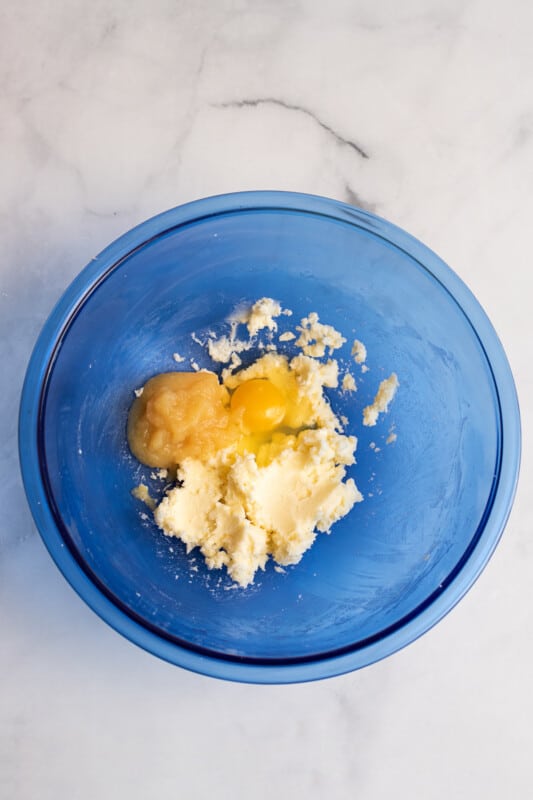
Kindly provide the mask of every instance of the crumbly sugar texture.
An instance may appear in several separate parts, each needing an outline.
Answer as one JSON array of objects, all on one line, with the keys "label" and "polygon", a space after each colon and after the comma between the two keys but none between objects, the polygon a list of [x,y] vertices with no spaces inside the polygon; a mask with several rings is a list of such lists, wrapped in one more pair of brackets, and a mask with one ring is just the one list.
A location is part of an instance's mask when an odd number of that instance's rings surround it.
[{"label": "crumbly sugar texture", "polygon": [[301,348],[305,355],[319,358],[325,355],[327,349],[330,355],[334,352],[333,351],[342,347],[346,340],[333,326],[326,324],[320,323],[318,314],[312,311],[309,315],[301,320],[301,324],[296,328],[300,335],[295,344]]},{"label": "crumbly sugar texture", "polygon": [[362,364],[366,361],[367,355],[367,350],[365,345],[360,341],[356,339],[353,343],[351,351],[351,354],[357,364]]},{"label": "crumbly sugar texture", "polygon": [[[283,311],[278,301],[264,297],[255,302],[252,306],[237,309],[228,320],[230,327],[230,334],[217,337],[211,336],[207,342],[207,347],[210,358],[214,361],[220,363],[230,363],[234,369],[240,361],[236,361],[238,354],[250,349],[253,345],[252,339],[261,331],[265,329],[274,333],[277,329],[277,323],[275,318],[280,316]],[[239,325],[245,325],[249,336],[249,340],[237,339],[237,329]]]},{"label": "crumbly sugar texture", "polygon": [[249,312],[242,321],[246,324],[248,331],[250,337],[254,337],[260,330],[266,329],[273,331],[277,331],[277,323],[274,319],[282,314],[282,309],[279,302],[270,298],[264,297],[253,304]]},{"label": "crumbly sugar texture", "polygon": [[353,392],[357,391],[357,386],[354,377],[350,373],[346,373],[343,377],[342,384],[341,384],[343,392]]},{"label": "crumbly sugar texture", "polygon": [[251,343],[228,336],[222,336],[217,339],[210,338],[207,343],[208,352],[211,359],[216,362],[221,363],[229,363],[239,354],[251,348]]},{"label": "crumbly sugar texture", "polygon": [[368,426],[375,426],[377,422],[379,414],[386,412],[396,393],[399,383],[397,375],[393,372],[388,379],[383,380],[380,384],[376,395],[372,404],[364,408],[363,413],[363,425]]},{"label": "crumbly sugar texture", "polygon": [[296,336],[293,332],[289,331],[286,331],[279,336],[279,341],[282,342],[286,342],[294,340]]}]

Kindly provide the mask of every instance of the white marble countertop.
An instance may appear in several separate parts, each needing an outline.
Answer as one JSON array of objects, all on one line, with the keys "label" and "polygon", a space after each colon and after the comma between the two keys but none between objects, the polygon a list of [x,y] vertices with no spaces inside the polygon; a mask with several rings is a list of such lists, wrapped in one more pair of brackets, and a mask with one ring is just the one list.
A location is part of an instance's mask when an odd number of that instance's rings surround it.
[{"label": "white marble countertop", "polygon": [[[533,5],[527,0],[381,0],[201,0],[56,0],[52,3],[21,0],[2,4],[0,31],[0,313],[2,381],[0,424],[0,797],[4,800],[202,798],[354,798],[361,800],[530,797],[532,781],[533,556],[533,479],[530,440],[533,405],[530,296],[532,286],[529,232],[533,173]],[[54,566],[36,532],[23,494],[16,455],[16,416],[23,375],[34,340],[51,307],[72,277],[113,238],[147,217],[179,203],[210,194],[253,188],[277,188],[324,194],[371,209],[410,231],[439,253],[475,292],[498,330],[516,376],[523,414],[524,449],[521,488],[503,540],[483,575],[459,606],[439,625],[405,650],[363,671],[319,683],[281,687],[235,685],[198,676],[159,661],[117,635],[82,603]]]}]

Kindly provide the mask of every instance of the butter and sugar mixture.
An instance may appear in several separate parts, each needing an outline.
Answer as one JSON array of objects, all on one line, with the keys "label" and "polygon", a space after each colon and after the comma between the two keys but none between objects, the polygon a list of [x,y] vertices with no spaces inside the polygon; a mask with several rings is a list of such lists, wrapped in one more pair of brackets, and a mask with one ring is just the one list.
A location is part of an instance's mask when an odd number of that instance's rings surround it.
[{"label": "butter and sugar mixture", "polygon": [[[346,478],[346,467],[354,463],[357,437],[346,435],[323,390],[339,388],[339,367],[332,353],[347,341],[332,326],[321,324],[315,312],[308,315],[296,329],[299,336],[295,343],[302,352],[290,358],[279,352],[272,342],[277,330],[276,317],[286,313],[275,299],[262,298],[249,308],[238,310],[230,319],[230,335],[208,338],[205,344],[212,361],[229,364],[219,376],[212,371],[162,373],[149,380],[131,407],[127,432],[131,450],[138,459],[149,466],[176,470],[177,483],[156,506],[153,518],[166,535],[181,538],[189,551],[199,547],[209,569],[225,567],[233,580],[242,587],[251,584],[258,569],[264,569],[269,556],[280,565],[296,564],[320,532],[327,532],[363,498],[352,478]],[[266,328],[272,341],[249,367],[239,369],[242,362],[238,354],[252,347],[259,333]],[[374,414],[385,410],[392,397],[389,391],[385,404],[379,397]],[[246,325],[249,340],[237,339],[238,325]],[[285,332],[278,339],[282,342],[296,339]],[[355,385],[344,375],[342,386]],[[389,385],[397,389],[396,375]]]}]

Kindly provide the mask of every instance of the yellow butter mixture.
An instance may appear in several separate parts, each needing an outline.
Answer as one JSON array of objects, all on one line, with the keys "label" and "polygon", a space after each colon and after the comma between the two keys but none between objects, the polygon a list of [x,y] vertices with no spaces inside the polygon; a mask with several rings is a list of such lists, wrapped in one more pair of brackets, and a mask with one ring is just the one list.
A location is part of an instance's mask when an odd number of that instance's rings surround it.
[{"label": "yellow butter mixture", "polygon": [[[357,438],[347,435],[324,394],[324,389],[339,387],[338,363],[330,354],[347,341],[330,326],[321,325],[316,314],[310,314],[296,329],[301,334],[297,344],[303,352],[290,358],[270,343],[250,366],[239,369],[241,362],[236,354],[252,346],[260,330],[267,329],[271,340],[277,329],[275,317],[285,313],[278,302],[264,297],[233,319],[231,334],[223,337],[223,347],[212,337],[206,341],[206,349],[228,365],[220,377],[212,371],[162,373],[150,379],[133,402],[128,419],[128,440],[132,453],[147,466],[176,470],[176,482],[154,509],[154,519],[166,535],[180,538],[189,550],[199,548],[209,568],[226,568],[232,579],[243,588],[253,582],[258,569],[264,569],[269,556],[280,565],[296,564],[320,532],[327,532],[363,498],[352,478],[346,478],[346,467],[354,463]],[[249,343],[235,339],[237,323],[246,325],[250,335]],[[135,496],[144,498],[145,490],[137,488]],[[279,338],[283,342],[291,339],[283,333]],[[346,375],[341,383],[347,389]],[[323,357],[327,348],[331,357]]]}]

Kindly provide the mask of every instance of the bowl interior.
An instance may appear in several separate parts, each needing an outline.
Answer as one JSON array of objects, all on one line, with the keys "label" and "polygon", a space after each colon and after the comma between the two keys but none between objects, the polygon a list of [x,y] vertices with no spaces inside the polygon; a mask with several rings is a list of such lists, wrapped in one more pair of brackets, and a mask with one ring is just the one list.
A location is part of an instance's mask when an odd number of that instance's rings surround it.
[{"label": "bowl interior", "polygon": [[[500,418],[493,378],[485,353],[463,310],[428,270],[401,249],[358,224],[302,211],[252,209],[210,216],[173,228],[145,243],[112,268],[86,298],[67,325],[48,374],[40,424],[41,468],[62,534],[84,569],[113,601],[143,625],[180,644],[223,657],[278,662],[316,658],[359,647],[404,624],[437,596],[463,565],[479,535],[493,490],[500,449]],[[196,552],[187,556],[180,542],[163,536],[130,491],[142,479],[160,496],[164,485],[130,455],[124,429],[134,390],[157,372],[176,369],[175,351],[203,367],[217,368],[190,335],[222,330],[224,320],[237,304],[267,295],[276,298],[295,315],[281,318],[280,329],[290,329],[311,310],[342,332],[348,341],[338,358],[355,375],[359,390],[353,395],[330,394],[334,410],[349,417],[348,431],[359,437],[356,465],[350,471],[366,498],[327,535],[321,534],[299,565],[277,573],[271,563],[248,590],[233,589],[224,572],[209,572]],[[362,428],[362,408],[372,400],[380,381],[395,370],[401,385],[390,411],[374,428]],[[367,345],[369,371],[363,374],[350,357],[350,344],[357,337]],[[385,444],[393,425],[398,440]]]}]

